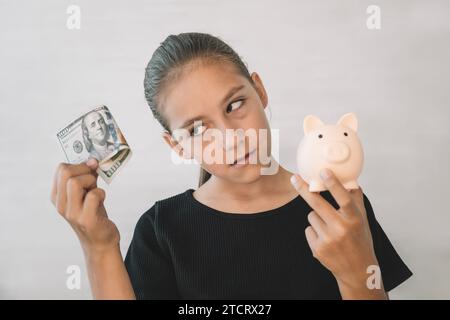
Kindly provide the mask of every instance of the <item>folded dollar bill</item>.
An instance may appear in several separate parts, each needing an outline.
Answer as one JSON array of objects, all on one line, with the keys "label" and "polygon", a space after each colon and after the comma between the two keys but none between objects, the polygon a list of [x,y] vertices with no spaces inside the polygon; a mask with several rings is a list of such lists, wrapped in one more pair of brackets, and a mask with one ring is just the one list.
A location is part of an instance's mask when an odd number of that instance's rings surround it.
[{"label": "folded dollar bill", "polygon": [[69,163],[74,164],[78,164],[86,161],[90,158],[98,159],[99,165],[97,172],[108,185],[117,174],[119,170],[129,159],[132,153],[129,146],[112,115],[108,108],[102,105],[97,107],[83,115],[58,132],[57,137]]}]

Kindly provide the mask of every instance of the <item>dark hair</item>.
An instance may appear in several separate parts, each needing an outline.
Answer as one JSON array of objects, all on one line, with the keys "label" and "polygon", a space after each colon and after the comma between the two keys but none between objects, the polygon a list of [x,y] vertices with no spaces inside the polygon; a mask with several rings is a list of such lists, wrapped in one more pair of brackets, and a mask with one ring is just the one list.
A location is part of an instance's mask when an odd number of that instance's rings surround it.
[{"label": "dark hair", "polygon": [[[248,79],[252,85],[253,81],[246,65],[237,53],[227,44],[217,37],[204,33],[189,32],[191,33],[181,33],[177,35],[169,35],[154,52],[146,68],[145,72],[144,87],[146,100],[154,116],[167,132],[170,133],[170,129],[166,119],[162,115],[160,102],[161,94],[168,84],[177,78],[185,65],[195,60],[204,61],[228,61],[234,66],[240,74]],[[201,168],[199,182],[199,187],[211,177],[210,173]]]}]

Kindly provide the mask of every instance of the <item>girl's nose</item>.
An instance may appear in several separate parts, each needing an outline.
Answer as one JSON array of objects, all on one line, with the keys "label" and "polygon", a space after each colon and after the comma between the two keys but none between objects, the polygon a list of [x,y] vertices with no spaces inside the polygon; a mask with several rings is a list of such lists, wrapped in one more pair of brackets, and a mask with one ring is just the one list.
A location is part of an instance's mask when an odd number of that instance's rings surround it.
[{"label": "girl's nose", "polygon": [[219,147],[223,149],[226,152],[231,152],[245,142],[245,132],[242,128],[238,128],[234,126],[228,121],[225,119],[219,123],[216,122],[215,128],[220,131]]},{"label": "girl's nose", "polygon": [[224,143],[223,147],[226,152],[230,152],[236,149],[241,148],[245,146],[245,131],[242,129],[226,128],[226,129],[222,131],[223,135],[223,139]]}]

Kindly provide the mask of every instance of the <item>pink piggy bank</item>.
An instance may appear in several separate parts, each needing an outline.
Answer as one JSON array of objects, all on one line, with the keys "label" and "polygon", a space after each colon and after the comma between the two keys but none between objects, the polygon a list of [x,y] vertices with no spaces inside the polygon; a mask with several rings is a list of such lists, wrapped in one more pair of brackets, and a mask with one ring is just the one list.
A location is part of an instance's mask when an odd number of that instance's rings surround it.
[{"label": "pink piggy bank", "polygon": [[299,174],[309,185],[309,192],[316,192],[325,191],[326,189],[319,174],[322,168],[327,168],[333,171],[336,176],[347,190],[359,188],[357,179],[362,170],[363,162],[363,151],[361,143],[357,135],[357,129],[358,123],[355,113],[347,113],[340,118],[336,125],[326,125],[317,117],[313,115],[309,115],[305,117],[303,125],[305,135],[298,146],[297,155],[297,163]]}]

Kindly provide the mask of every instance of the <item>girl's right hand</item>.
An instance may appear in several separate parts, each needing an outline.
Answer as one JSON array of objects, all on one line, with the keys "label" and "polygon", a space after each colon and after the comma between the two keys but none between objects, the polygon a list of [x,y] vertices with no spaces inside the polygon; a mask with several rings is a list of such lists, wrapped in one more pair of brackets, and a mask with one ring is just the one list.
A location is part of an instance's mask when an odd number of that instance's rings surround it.
[{"label": "girl's right hand", "polygon": [[54,179],[51,194],[51,200],[59,212],[69,223],[76,233],[84,250],[85,254],[105,253],[111,249],[114,250],[119,247],[120,235],[116,226],[108,217],[103,203],[105,199],[105,191],[97,186],[97,179],[98,175],[95,171],[98,165],[96,159],[91,159],[85,163],[74,165],[63,163],[59,164]]}]

